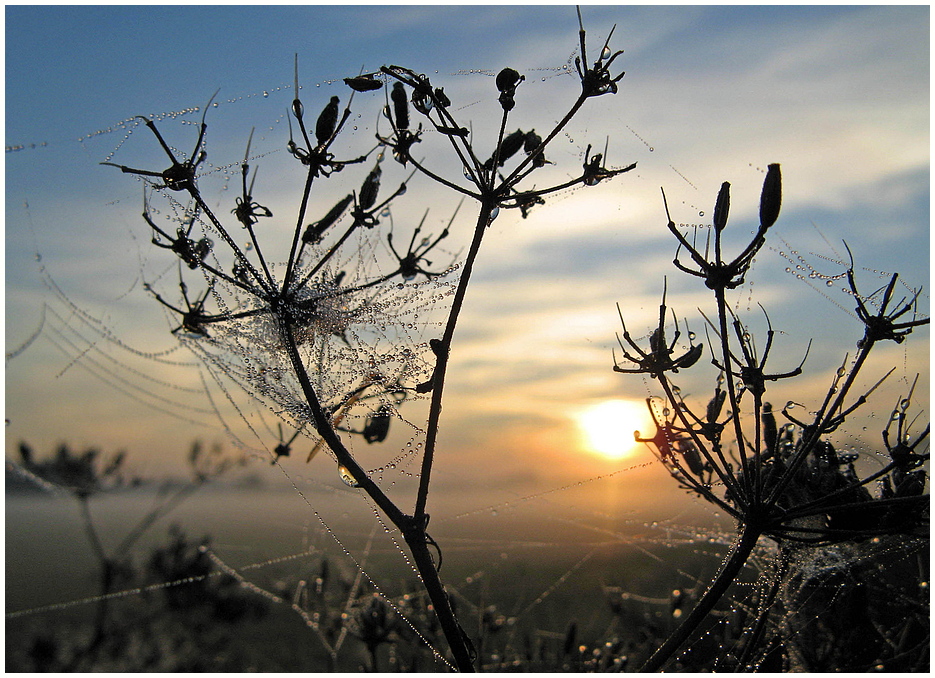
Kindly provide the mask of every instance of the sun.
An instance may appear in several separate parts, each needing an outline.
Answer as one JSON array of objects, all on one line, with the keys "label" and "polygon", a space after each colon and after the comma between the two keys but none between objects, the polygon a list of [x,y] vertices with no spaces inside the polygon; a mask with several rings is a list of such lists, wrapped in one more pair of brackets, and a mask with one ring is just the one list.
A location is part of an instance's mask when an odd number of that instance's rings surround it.
[{"label": "sun", "polygon": [[640,430],[644,435],[651,431],[653,423],[645,404],[635,401],[615,399],[599,402],[580,411],[575,416],[584,449],[595,454],[611,459],[620,459],[632,455],[639,444],[634,441],[634,431]]}]

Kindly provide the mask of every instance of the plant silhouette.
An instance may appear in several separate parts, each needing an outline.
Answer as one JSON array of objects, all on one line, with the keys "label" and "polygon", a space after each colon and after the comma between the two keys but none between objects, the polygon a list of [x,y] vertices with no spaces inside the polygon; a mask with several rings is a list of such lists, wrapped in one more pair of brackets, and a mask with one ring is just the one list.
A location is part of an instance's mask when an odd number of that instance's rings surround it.
[{"label": "plant silhouette", "polygon": [[[345,482],[364,491],[405,539],[459,670],[473,670],[474,654],[470,640],[457,621],[438,575],[441,550],[427,531],[430,519],[427,507],[447,370],[455,330],[484,236],[501,209],[521,209],[524,216],[547,195],[578,185],[593,185],[634,168],[604,168],[600,154],[588,158],[579,177],[543,188],[525,188],[530,176],[545,165],[548,147],[589,99],[616,92],[623,73],[613,74],[610,68],[621,52],[610,53],[609,35],[594,62],[587,60],[586,35],[579,12],[580,55],[575,60],[581,91],[548,135],[506,130],[526,78],[511,67],[500,71],[495,81],[501,113],[492,155],[485,162],[447,95],[425,75],[396,64],[344,80],[352,92],[342,110],[340,96],[331,96],[311,127],[299,91],[298,56],[294,68],[294,95],[289,118],[290,134],[286,148],[306,175],[287,259],[282,265],[269,260],[257,232],[261,220],[272,219],[273,209],[258,201],[254,177],[248,181],[251,137],[241,167],[241,194],[230,211],[249,239],[249,246],[238,245],[238,235],[207,203],[198,187],[198,171],[204,160],[208,105],[203,111],[194,150],[187,159],[179,159],[152,119],[145,122],[172,165],[161,172],[105,162],[144,180],[144,220],[152,231],[154,245],[174,253],[181,262],[204,281],[203,291],[190,298],[186,282],[180,279],[183,308],[153,291],[156,300],[182,320],[173,332],[211,367],[219,370],[254,398],[265,403],[293,430],[314,430],[320,439],[309,458],[323,447],[333,455]],[[429,372],[422,374],[415,357],[403,358],[394,370],[359,365],[358,347],[385,311],[411,300],[419,275],[431,282],[447,272],[430,270],[426,257],[448,234],[449,228],[416,244],[422,225],[414,229],[405,254],[396,249],[392,231],[382,236],[395,261],[388,271],[369,276],[343,266],[341,252],[352,237],[379,231],[391,205],[403,196],[415,172],[477,203],[474,233],[460,270],[442,335],[430,341]],[[384,440],[399,407],[408,397],[432,392],[414,509],[408,513],[392,500],[359,463],[339,433],[360,434],[368,444]],[[390,89],[383,113],[393,132],[362,156],[338,160],[337,146],[349,118],[355,94]],[[342,176],[349,166],[366,163],[371,168],[357,190],[352,190],[317,221],[309,222],[313,185]],[[463,177],[447,178],[411,155],[427,129],[444,141],[463,170]],[[385,152],[414,172],[390,193],[383,191]],[[167,200],[178,224],[173,228],[158,225],[148,205],[156,192]],[[365,426],[360,431],[341,423],[365,407]],[[281,432],[273,463],[288,450]],[[189,202],[184,206],[170,194],[183,193]],[[205,235],[191,235],[196,222]],[[428,547],[440,552],[437,564]],[[411,106],[420,121],[415,129]]]},{"label": "plant silhouette", "polygon": [[[635,435],[638,441],[648,443],[679,485],[736,519],[739,536],[707,590],[681,624],[641,668],[646,671],[660,670],[699,626],[738,575],[762,536],[779,544],[782,562],[800,558],[803,550],[831,544],[861,545],[871,540],[901,534],[907,540],[927,534],[929,496],[925,494],[926,472],[919,467],[929,456],[921,451],[930,429],[910,434],[906,420],[914,385],[893,413],[882,435],[889,461],[881,469],[861,476],[855,468],[857,453],[837,451],[828,438],[862,405],[888,374],[855,399],[855,383],[873,347],[882,341],[902,342],[909,333],[930,321],[916,315],[917,292],[910,298],[893,303],[898,276],[894,273],[887,285],[868,297],[859,294],[852,263],[846,274],[865,334],[857,341],[857,357],[844,359],[820,405],[803,419],[797,418],[798,405],[790,400],[781,411],[788,423],[779,426],[772,405],[764,399],[770,383],[801,376],[806,359],[789,371],[771,372],[766,366],[775,333],[766,315],[767,334],[760,356],[752,333],[727,304],[725,291],[742,286],[751,264],[779,216],[782,192],[780,166],[774,163],[768,167],[761,195],[758,229],[736,257],[725,262],[722,243],[730,206],[730,183],[721,185],[713,215],[713,242],[698,248],[685,237],[668,214],[668,228],[691,257],[694,268],[674,258],[677,269],[699,278],[714,295],[715,318],[706,317],[713,365],[718,371],[714,393],[704,409],[693,409],[669,375],[694,366],[701,359],[703,344],[692,344],[679,358],[672,358],[680,334],[676,323],[672,343],[666,344],[667,306],[664,292],[657,326],[650,336],[648,349],[642,349],[623,328],[623,367],[615,361],[616,372],[650,375],[665,392],[662,401],[647,400],[656,428],[652,436]],[[790,574],[775,574],[775,589],[769,594],[736,665],[740,668],[755,668],[754,651],[782,579]],[[868,310],[866,299],[879,296],[877,313]],[[880,494],[874,498],[866,486],[882,482]],[[894,421],[900,443],[891,444]]]}]

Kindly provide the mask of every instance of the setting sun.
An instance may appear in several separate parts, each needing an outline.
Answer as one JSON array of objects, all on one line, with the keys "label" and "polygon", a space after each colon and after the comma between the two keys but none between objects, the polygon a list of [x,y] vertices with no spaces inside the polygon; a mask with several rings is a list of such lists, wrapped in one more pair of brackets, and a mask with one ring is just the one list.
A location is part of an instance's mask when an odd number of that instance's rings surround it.
[{"label": "setting sun", "polygon": [[631,455],[638,445],[634,440],[634,431],[639,430],[645,433],[651,430],[652,420],[644,403],[626,400],[610,400],[597,403],[582,410],[575,417],[584,447],[590,452],[612,459],[618,459]]}]

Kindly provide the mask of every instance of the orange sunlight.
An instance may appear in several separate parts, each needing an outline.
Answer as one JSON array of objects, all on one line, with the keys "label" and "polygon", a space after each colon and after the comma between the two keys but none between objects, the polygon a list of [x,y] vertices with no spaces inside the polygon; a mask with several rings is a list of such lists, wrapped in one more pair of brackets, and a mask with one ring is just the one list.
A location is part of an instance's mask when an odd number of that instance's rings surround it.
[{"label": "orange sunlight", "polygon": [[633,454],[639,444],[634,441],[634,431],[640,430],[643,436],[652,436],[653,422],[645,403],[636,401],[614,399],[599,402],[583,409],[574,415],[583,448],[589,452],[610,459],[622,459]]}]

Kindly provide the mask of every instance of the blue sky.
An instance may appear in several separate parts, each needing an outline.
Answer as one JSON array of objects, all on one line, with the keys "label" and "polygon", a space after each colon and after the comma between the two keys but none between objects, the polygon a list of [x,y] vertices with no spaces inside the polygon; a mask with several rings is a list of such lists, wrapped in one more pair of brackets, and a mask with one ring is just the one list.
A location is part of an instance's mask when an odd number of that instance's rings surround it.
[{"label": "blue sky", "polygon": [[[483,450],[498,446],[504,474],[548,483],[610,471],[615,463],[580,450],[573,413],[610,398],[643,399],[647,385],[610,372],[619,301],[635,334],[647,333],[657,312],[664,275],[679,315],[697,318],[696,307],[708,303],[703,286],[671,269],[676,244],[666,231],[659,187],[664,186],[676,222],[706,223],[722,180],[733,183],[731,226],[739,244],[754,223],[764,168],[773,161],[783,164],[785,199],[772,250],[762,254],[736,302],[758,314],[757,301],[767,307],[778,336],[777,366],[795,367],[810,336],[817,338],[807,365],[806,391],[817,395],[860,333],[841,290],[815,289],[789,275],[781,251],[797,251],[822,270],[837,275],[845,238],[861,267],[899,273],[915,287],[929,278],[929,7],[627,7],[595,6],[582,9],[592,52],[616,23],[612,47],[626,50],[616,63],[627,72],[616,96],[591,101],[556,147],[552,178],[579,173],[587,143],[601,150],[607,138],[610,165],[638,164],[638,170],[592,189],[559,194],[525,221],[512,214],[497,218],[483,252],[455,343],[446,410],[452,455],[439,463],[440,477],[455,480],[484,462]],[[172,343],[164,315],[139,285],[141,271],[153,266],[137,181],[99,163],[109,158],[139,168],[159,157],[145,128],[126,136],[131,118],[201,107],[218,87],[220,105],[208,115],[208,154],[214,163],[239,163],[250,127],[257,125],[254,150],[263,155],[257,187],[284,200],[284,113],[291,100],[292,62],[297,52],[306,109],[318,109],[341,78],[394,62],[431,75],[480,134],[493,89],[490,74],[507,65],[527,74],[514,120],[543,130],[575,96],[576,79],[560,73],[577,48],[577,19],[571,6],[335,7],[13,7],[6,11],[6,145],[26,147],[6,156],[6,335],[8,352],[26,340],[40,323],[43,300],[60,313],[58,321],[47,311],[45,333],[76,323],[42,283],[34,252],[67,296],[131,344],[155,351]],[[179,462],[193,437],[224,442],[220,427],[191,427],[134,402],[72,361],[87,345],[62,350],[42,336],[7,366],[7,450],[24,438],[45,451],[59,441],[129,450],[150,470]],[[898,364],[894,389],[928,366],[927,330],[914,341],[880,352],[879,370]],[[189,153],[197,114],[159,123]],[[421,195],[442,205],[432,218],[446,220],[452,205],[428,183]],[[362,145],[374,132],[370,115],[352,138]],[[686,390],[704,393],[712,374],[703,372]],[[878,273],[860,272],[869,290],[884,284]],[[114,371],[139,384],[141,377],[124,367]],[[375,111],[373,101],[360,96],[360,111]],[[529,446],[544,463],[529,469]]]}]

